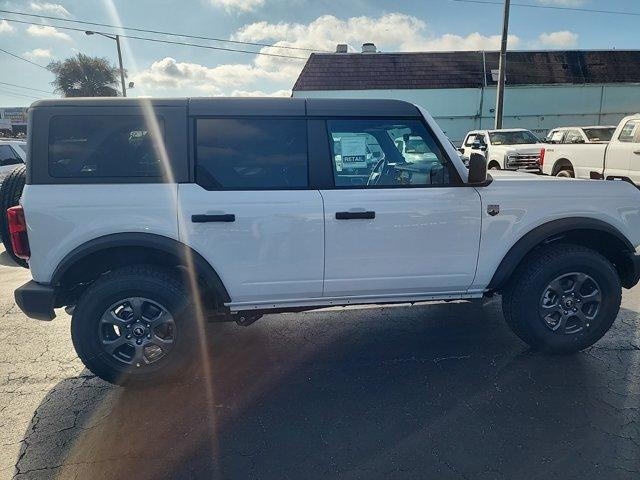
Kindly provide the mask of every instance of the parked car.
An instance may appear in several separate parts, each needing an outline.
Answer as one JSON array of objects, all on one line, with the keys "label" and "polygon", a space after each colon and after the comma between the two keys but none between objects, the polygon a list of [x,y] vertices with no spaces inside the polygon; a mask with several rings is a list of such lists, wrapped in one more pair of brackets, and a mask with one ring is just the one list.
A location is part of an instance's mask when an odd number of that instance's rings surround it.
[{"label": "parked car", "polygon": [[562,144],[576,144],[595,143],[608,142],[611,138],[617,126],[589,126],[587,127],[561,127],[550,130],[545,139],[545,143]]},{"label": "parked car", "polygon": [[[16,304],[31,318],[52,321],[59,306],[72,313],[71,334],[78,355],[92,372],[110,382],[126,384],[155,382],[168,377],[186,375],[205,321],[234,321],[246,327],[264,314],[342,305],[472,299],[501,292],[505,319],[515,333],[534,348],[557,353],[575,352],[593,344],[607,332],[616,317],[621,302],[621,287],[631,288],[639,281],[640,258],[634,251],[640,243],[640,191],[623,182],[560,182],[547,177],[500,171],[488,177],[485,157],[471,155],[469,170],[432,117],[423,108],[396,100],[269,99],[51,99],[31,105],[29,122],[39,134],[30,136],[28,180],[20,205],[8,210],[15,253],[28,261],[33,279],[15,291]],[[384,154],[364,183],[355,184],[338,164],[346,154],[359,157],[366,150],[356,142],[338,152],[333,141],[336,132],[371,135]],[[438,162],[413,161],[397,148],[394,138],[419,138]]]},{"label": "parked car", "polygon": [[640,113],[623,119],[614,131],[609,141],[565,142],[545,145],[541,152],[541,166],[544,174],[563,177],[592,178],[616,180],[624,180],[640,186],[640,127]]},{"label": "parked car", "polygon": [[0,138],[0,182],[14,169],[19,165],[24,164],[26,157],[26,142],[17,140]]},{"label": "parked car", "polygon": [[465,157],[470,157],[471,153],[481,153],[487,158],[489,170],[520,170],[535,173],[540,173],[539,161],[541,142],[531,131],[523,129],[502,129],[500,130],[477,130],[469,132],[466,136],[460,151]]}]

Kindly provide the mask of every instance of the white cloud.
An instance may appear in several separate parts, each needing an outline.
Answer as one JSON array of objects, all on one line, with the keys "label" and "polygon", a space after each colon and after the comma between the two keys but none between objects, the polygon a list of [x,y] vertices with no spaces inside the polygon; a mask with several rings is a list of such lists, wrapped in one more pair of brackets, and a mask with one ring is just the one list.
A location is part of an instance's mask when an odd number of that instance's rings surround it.
[{"label": "white cloud", "polygon": [[35,49],[25,52],[24,54],[27,58],[34,59],[48,59],[52,58],[52,53],[50,49],[39,48],[35,48]]},{"label": "white cloud", "polygon": [[207,0],[212,6],[224,8],[227,13],[235,13],[252,11],[259,7],[263,6],[266,0]]},{"label": "white cloud", "polygon": [[1,19],[0,24],[0,33],[10,33],[12,32],[16,29],[6,21]]},{"label": "white cloud", "polygon": [[538,3],[545,5],[556,6],[572,7],[576,7],[584,4],[586,2],[583,0],[538,0]]},{"label": "white cloud", "polygon": [[52,38],[71,42],[72,41],[71,37],[67,34],[58,30],[53,27],[45,25],[32,25],[27,28],[27,33],[32,36],[40,38]]},{"label": "white cloud", "polygon": [[542,46],[550,48],[567,48],[576,46],[578,42],[578,35],[572,32],[568,31],[556,31],[558,32],[545,33],[539,34],[538,40]]},{"label": "white cloud", "polygon": [[261,90],[254,90],[250,91],[244,90],[233,90],[230,95],[233,97],[291,97],[291,90],[284,89],[268,93]]},{"label": "white cloud", "polygon": [[59,4],[50,3],[44,2],[30,2],[29,6],[32,11],[44,13],[61,16],[70,16],[69,11],[63,6]]}]

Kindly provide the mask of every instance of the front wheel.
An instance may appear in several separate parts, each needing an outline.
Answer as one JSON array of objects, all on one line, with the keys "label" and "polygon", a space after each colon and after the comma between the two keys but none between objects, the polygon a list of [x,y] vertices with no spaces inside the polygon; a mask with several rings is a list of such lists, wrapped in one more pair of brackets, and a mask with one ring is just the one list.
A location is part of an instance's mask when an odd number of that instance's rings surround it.
[{"label": "front wheel", "polygon": [[534,349],[563,354],[577,352],[595,343],[608,331],[617,316],[621,300],[621,285],[617,271],[607,259],[591,249],[577,245],[559,244],[544,248],[530,255],[517,270],[503,293],[503,312],[507,323],[517,335]]},{"label": "front wheel", "polygon": [[556,173],[557,178],[558,177],[565,178],[575,178],[574,170],[568,167],[560,170]]},{"label": "front wheel", "polygon": [[185,373],[191,358],[197,324],[188,293],[180,279],[170,271],[151,266],[132,266],[113,271],[99,278],[82,295],[74,311],[71,324],[72,341],[78,355],[88,369],[101,378],[111,383],[128,385],[156,383]]}]

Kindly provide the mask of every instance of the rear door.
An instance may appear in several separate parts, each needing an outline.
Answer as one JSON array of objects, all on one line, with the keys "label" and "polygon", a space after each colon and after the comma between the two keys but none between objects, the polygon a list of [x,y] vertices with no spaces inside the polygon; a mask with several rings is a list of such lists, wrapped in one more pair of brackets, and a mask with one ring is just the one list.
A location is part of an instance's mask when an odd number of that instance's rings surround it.
[{"label": "rear door", "polygon": [[[326,120],[328,139],[333,149],[330,153],[334,187],[321,190],[325,209],[325,270],[324,297],[360,296],[384,298],[403,296],[408,297],[448,292],[464,292],[474,279],[479,245],[481,205],[479,195],[473,187],[462,186],[459,176],[422,120],[405,118],[347,119],[336,118]],[[368,181],[354,186],[341,164],[335,140],[364,135],[385,153],[380,163],[369,171]],[[396,139],[412,139],[412,153],[399,151]],[[356,156],[360,153],[354,141],[351,154]]]},{"label": "rear door", "polygon": [[179,185],[180,238],[205,257],[216,270],[227,289],[234,304],[239,306],[283,302],[287,300],[322,296],[324,235],[322,199],[319,192],[308,187],[307,123],[304,117],[281,117],[197,118],[193,119],[194,143],[195,183]]}]

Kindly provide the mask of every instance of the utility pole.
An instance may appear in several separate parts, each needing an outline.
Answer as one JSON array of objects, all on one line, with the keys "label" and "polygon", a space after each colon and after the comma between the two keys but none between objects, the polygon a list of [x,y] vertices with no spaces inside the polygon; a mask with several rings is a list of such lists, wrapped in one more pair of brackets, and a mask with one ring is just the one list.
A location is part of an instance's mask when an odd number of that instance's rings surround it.
[{"label": "utility pole", "polygon": [[496,110],[495,115],[495,129],[501,129],[502,127],[503,108],[505,81],[506,57],[508,30],[510,0],[505,0],[503,18],[503,25],[499,63]]},{"label": "utility pole", "polygon": [[112,36],[104,33],[93,31],[85,31],[85,34],[89,36],[92,35],[97,34],[115,41],[117,46],[117,50],[119,65],[120,74],[121,82],[122,96],[125,97],[127,96],[126,91],[124,71],[121,52],[120,42],[119,35]]}]

